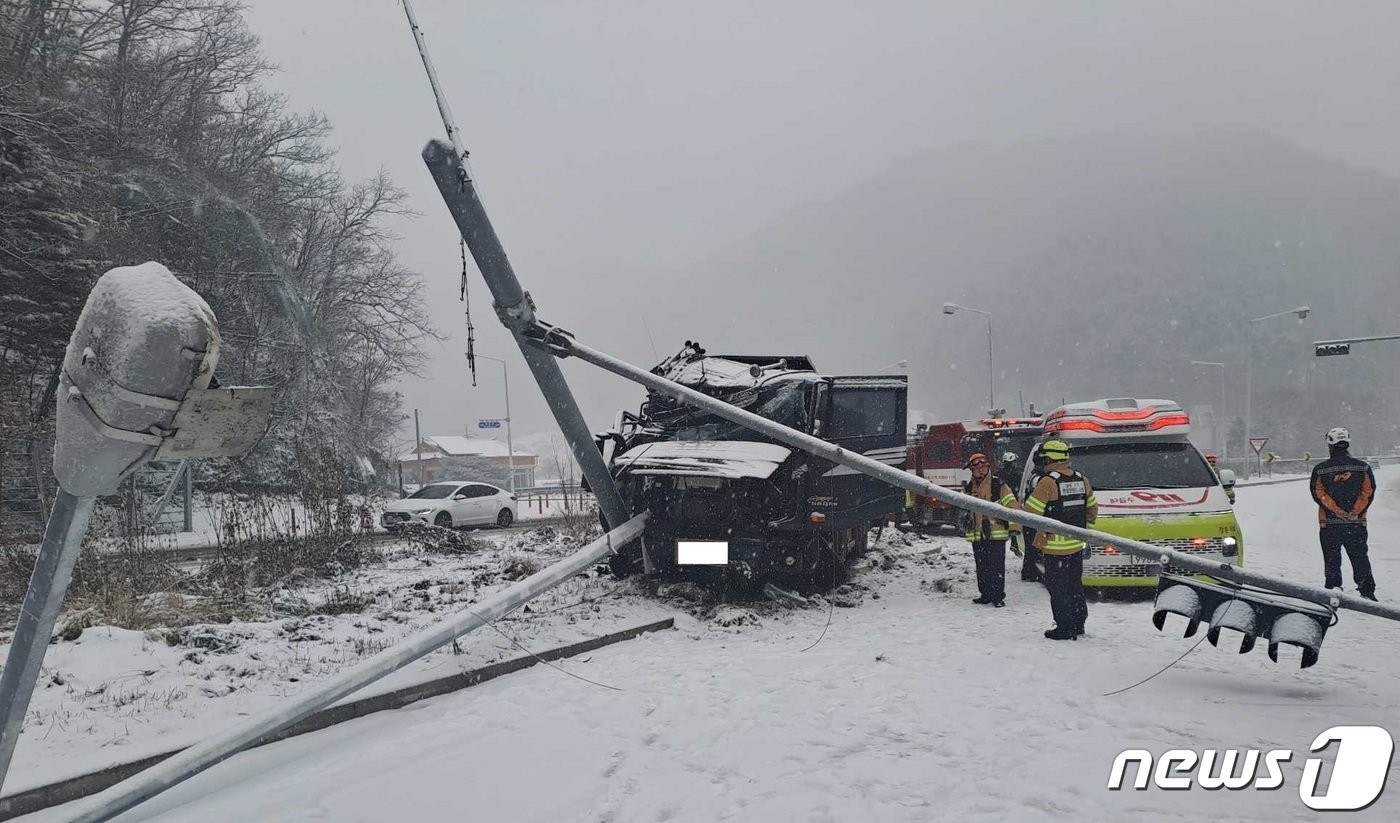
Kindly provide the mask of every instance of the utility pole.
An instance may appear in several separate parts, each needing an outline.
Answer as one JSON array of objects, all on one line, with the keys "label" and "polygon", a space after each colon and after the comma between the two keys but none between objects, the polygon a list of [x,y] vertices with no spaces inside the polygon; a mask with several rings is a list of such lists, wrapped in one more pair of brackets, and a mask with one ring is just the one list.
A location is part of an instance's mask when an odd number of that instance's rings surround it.
[{"label": "utility pole", "polygon": [[1222,460],[1228,459],[1228,426],[1225,420],[1225,410],[1227,394],[1226,369],[1226,364],[1222,362],[1192,360],[1192,365],[1216,367],[1220,369],[1221,404],[1217,413],[1217,444],[1221,452],[1220,456]]},{"label": "utility pole", "polygon": [[509,490],[513,497],[516,491],[513,443],[511,429],[511,416],[509,395],[508,370],[506,361],[498,358],[477,354],[475,358],[489,360],[501,364],[503,369],[503,381],[505,396],[505,408],[506,414],[505,419],[509,461]]},{"label": "utility pole", "polygon": [[[1252,438],[1252,375],[1254,344],[1254,332],[1257,323],[1267,320],[1292,314],[1296,316],[1300,323],[1307,317],[1311,310],[1306,306],[1300,306],[1296,308],[1282,311],[1248,320],[1248,347],[1246,386],[1245,432],[1247,444]],[[1251,476],[1248,453],[1246,453],[1246,477]],[[1250,451],[1254,450],[1251,444]]]},{"label": "utility pole", "polygon": [[422,441],[419,420],[419,410],[415,408],[414,412],[415,430],[415,446],[420,488],[425,485],[423,460],[422,455]]},{"label": "utility pole", "polygon": [[993,343],[992,312],[980,309],[949,302],[943,304],[942,312],[947,315],[953,315],[959,310],[969,311],[987,316],[988,353],[989,363],[989,390],[988,411],[989,415],[997,416],[997,410],[994,397],[994,366]]}]

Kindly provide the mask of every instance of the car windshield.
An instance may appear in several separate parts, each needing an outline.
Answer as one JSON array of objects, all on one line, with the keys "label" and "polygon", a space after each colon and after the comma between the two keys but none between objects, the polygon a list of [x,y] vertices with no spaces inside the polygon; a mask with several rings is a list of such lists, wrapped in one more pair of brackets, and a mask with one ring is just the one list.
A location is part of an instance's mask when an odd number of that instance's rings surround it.
[{"label": "car windshield", "polygon": [[1071,466],[1086,477],[1095,489],[1110,490],[1153,488],[1197,488],[1217,485],[1217,477],[1194,446],[1183,442],[1127,443],[1092,445],[1073,445]]},{"label": "car windshield", "polygon": [[424,487],[410,495],[409,499],[444,499],[450,496],[457,486],[451,484],[436,484]]}]

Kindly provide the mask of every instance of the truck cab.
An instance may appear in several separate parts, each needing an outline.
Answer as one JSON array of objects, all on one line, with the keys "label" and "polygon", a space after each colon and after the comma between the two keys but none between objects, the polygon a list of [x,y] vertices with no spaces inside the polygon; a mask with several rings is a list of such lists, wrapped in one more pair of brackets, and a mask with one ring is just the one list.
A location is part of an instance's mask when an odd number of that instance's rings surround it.
[{"label": "truck cab", "polygon": [[[635,414],[623,411],[613,429],[598,438],[621,494],[634,512],[649,512],[644,560],[637,547],[615,557],[612,570],[620,575],[644,569],[703,580],[779,581],[826,585],[843,576],[847,558],[864,550],[869,527],[901,511],[902,493],[886,483],[786,445],[655,391]],[[769,419],[896,467],[904,467],[908,380],[902,376],[832,376],[819,374],[805,356],[711,355],[689,343],[683,351],[654,368],[653,372]]]},{"label": "truck cab", "polygon": [[[1071,466],[1090,481],[1099,504],[1097,530],[1235,565],[1244,563],[1244,540],[1225,487],[1202,453],[1189,441],[1190,418],[1180,405],[1171,400],[1118,398],[1068,404],[1046,415],[1043,438],[1063,440],[1071,447]],[[1091,545],[1085,558],[1083,583],[1093,587],[1155,587],[1162,571],[1181,574],[1182,570],[1119,552],[1109,543]],[[1034,464],[1026,465],[1020,491],[1024,498],[1038,477]]]}]

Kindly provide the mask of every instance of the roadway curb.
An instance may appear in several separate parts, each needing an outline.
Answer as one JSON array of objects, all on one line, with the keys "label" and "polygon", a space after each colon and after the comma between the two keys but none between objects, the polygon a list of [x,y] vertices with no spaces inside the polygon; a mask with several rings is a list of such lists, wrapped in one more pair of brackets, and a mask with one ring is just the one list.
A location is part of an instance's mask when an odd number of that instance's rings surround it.
[{"label": "roadway curb", "polygon": [[[377,712],[401,708],[421,700],[458,691],[504,675],[526,669],[539,662],[563,659],[637,637],[645,633],[673,628],[674,618],[668,618],[548,650],[533,655],[515,658],[468,671],[403,687],[390,692],[328,707],[285,729],[257,742],[256,747],[319,730]],[[100,770],[30,789],[0,798],[0,821],[8,820],[95,794],[180,752],[181,748],[110,766]]]}]

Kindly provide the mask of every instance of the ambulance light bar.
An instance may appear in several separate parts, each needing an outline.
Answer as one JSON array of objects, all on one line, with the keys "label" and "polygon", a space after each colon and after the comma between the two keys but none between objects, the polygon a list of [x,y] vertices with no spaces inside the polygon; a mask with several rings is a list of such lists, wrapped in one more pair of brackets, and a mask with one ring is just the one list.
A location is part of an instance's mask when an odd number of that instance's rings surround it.
[{"label": "ambulance light bar", "polygon": [[1062,431],[1088,431],[1100,433],[1156,431],[1171,426],[1189,425],[1189,416],[1184,414],[1162,416],[1145,423],[1117,424],[1107,424],[1094,420],[1057,420],[1046,425],[1046,433],[1051,434]]}]

